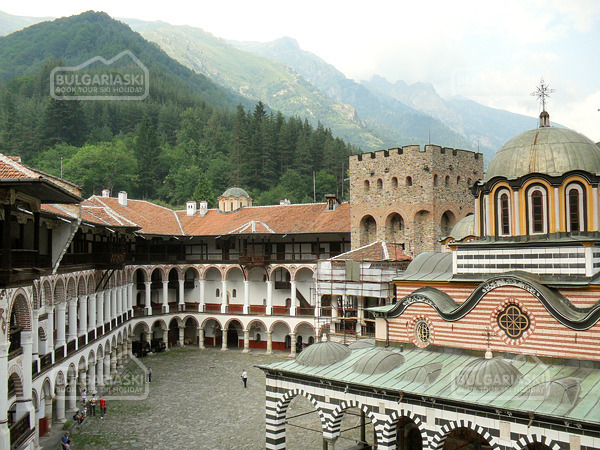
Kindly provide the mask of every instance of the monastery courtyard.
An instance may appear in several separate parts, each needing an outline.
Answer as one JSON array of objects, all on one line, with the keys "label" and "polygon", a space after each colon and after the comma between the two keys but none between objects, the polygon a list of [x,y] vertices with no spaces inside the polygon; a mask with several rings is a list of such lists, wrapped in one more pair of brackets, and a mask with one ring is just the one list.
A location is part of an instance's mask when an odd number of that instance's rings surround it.
[{"label": "monastery courtyard", "polygon": [[[212,348],[201,351],[196,348],[188,347],[139,358],[143,364],[152,368],[152,376],[147,399],[137,401],[113,400],[107,395],[107,416],[101,420],[98,407],[95,417],[87,417],[82,425],[75,425],[71,427],[72,449],[122,449],[126,448],[149,449],[263,449],[265,445],[265,377],[263,371],[253,366],[283,360],[289,352],[275,352],[271,357],[257,351],[245,354],[235,348],[225,352]],[[295,426],[288,426],[288,449],[322,449],[321,434],[306,429],[320,429],[317,413],[303,397],[290,406],[288,418]],[[45,447],[57,442],[60,430],[54,429],[52,441],[42,438],[41,445]],[[335,448],[348,448],[355,445],[355,441],[341,438]],[[244,368],[248,373],[248,388],[244,389],[240,374]],[[358,431],[348,431],[358,436]],[[135,363],[129,362],[128,369]],[[57,443],[53,448],[61,448]]]}]

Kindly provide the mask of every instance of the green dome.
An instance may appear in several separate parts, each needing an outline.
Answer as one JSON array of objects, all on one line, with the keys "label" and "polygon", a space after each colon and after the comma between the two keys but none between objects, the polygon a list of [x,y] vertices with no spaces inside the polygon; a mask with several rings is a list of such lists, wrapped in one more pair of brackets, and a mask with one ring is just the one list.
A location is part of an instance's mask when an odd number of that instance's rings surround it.
[{"label": "green dome", "polygon": [[559,176],[573,170],[581,170],[600,175],[600,148],[592,141],[586,137],[570,129],[545,126],[519,134],[509,141],[496,153],[489,166],[486,175],[486,181],[498,176],[502,176],[508,179],[515,179],[530,173],[539,173],[554,176]]},{"label": "green dome", "polygon": [[470,214],[457,222],[452,229],[449,237],[453,238],[455,241],[459,241],[463,239],[468,236],[474,236],[474,214]]},{"label": "green dome", "polygon": [[346,346],[336,342],[327,341],[310,345],[297,356],[295,360],[298,364],[305,366],[321,366],[333,364],[346,358],[352,351]]},{"label": "green dome", "polygon": [[243,189],[241,188],[235,187],[231,187],[233,188],[228,188],[222,195],[221,197],[229,197],[242,198],[240,197],[250,198],[249,194]]},{"label": "green dome", "polygon": [[366,352],[357,362],[354,367],[355,372],[366,375],[370,375],[386,373],[396,368],[405,362],[404,356],[395,351],[377,347]]},{"label": "green dome", "polygon": [[462,368],[455,378],[455,382],[458,387],[470,390],[489,391],[500,391],[513,386],[518,383],[522,376],[519,370],[510,363],[505,361],[501,358],[480,358],[471,362]]}]

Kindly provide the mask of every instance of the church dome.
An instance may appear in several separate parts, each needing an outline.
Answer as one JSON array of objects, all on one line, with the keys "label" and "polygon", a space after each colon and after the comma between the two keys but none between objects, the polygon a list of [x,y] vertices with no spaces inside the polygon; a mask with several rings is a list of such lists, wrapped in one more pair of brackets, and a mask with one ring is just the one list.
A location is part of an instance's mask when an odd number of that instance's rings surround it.
[{"label": "church dome", "polygon": [[493,391],[500,391],[508,388],[518,383],[522,376],[519,370],[510,363],[505,361],[501,358],[495,358],[488,357],[477,359],[465,365],[455,378],[455,382],[458,387],[470,390]]},{"label": "church dome", "polygon": [[352,352],[347,346],[335,342],[327,341],[310,345],[305,349],[296,357],[295,361],[300,365],[313,367],[333,364],[346,358]]},{"label": "church dome", "polygon": [[244,198],[250,198],[249,194],[243,189],[238,187],[233,187],[229,188],[223,193],[221,197],[225,197]]},{"label": "church dome", "polygon": [[511,139],[497,151],[488,168],[486,175],[486,181],[498,176],[502,176],[508,179],[515,179],[530,173],[539,173],[554,176],[559,176],[574,170],[580,170],[600,175],[600,148],[592,141],[581,134],[569,129],[549,126],[542,126],[539,128],[527,131]]},{"label": "church dome", "polygon": [[474,235],[474,214],[470,214],[457,222],[452,229],[449,237],[453,238],[456,241],[460,241],[466,237]]}]

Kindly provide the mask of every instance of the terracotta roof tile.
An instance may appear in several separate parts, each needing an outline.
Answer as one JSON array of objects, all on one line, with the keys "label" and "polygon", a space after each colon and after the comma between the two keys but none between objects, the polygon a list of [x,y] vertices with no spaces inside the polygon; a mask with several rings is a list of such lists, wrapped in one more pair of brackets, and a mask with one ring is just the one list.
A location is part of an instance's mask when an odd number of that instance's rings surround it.
[{"label": "terracotta roof tile", "polygon": [[39,178],[42,176],[36,173],[22,164],[14,157],[10,157],[0,154],[0,179],[34,179]]},{"label": "terracotta roof tile", "polygon": [[63,208],[62,209],[60,205],[52,204],[41,204],[41,210],[45,212],[65,217],[72,219],[76,218],[76,216],[71,212]]},{"label": "terracotta roof tile", "polygon": [[187,216],[185,211],[176,211],[186,235],[213,235],[236,234],[265,233],[275,233],[279,234],[294,233],[350,232],[350,209],[348,203],[342,203],[333,211],[326,210],[327,203],[310,204],[278,205],[269,206],[247,207],[231,213],[221,213],[217,210],[211,210],[203,217],[197,216]]},{"label": "terracotta roof tile", "polygon": [[405,255],[401,244],[389,243],[382,241],[378,241],[371,244],[337,256],[331,259],[338,260],[374,261],[408,261],[412,259],[410,256]]}]

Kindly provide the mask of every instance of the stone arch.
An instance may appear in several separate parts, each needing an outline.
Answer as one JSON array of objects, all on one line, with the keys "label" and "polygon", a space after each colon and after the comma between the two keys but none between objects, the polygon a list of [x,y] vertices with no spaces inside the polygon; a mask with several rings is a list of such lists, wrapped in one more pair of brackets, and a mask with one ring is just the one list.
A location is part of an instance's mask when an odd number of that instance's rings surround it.
[{"label": "stone arch", "polygon": [[294,398],[298,396],[303,396],[314,406],[319,416],[323,432],[327,432],[329,427],[325,415],[319,406],[319,402],[309,393],[300,389],[293,389],[284,393],[278,401],[275,407],[275,413],[276,415],[274,419],[277,423],[284,423],[289,405]]},{"label": "stone arch", "polygon": [[104,352],[102,344],[99,344],[96,350],[96,358],[97,358],[99,362],[99,360],[104,357]]},{"label": "stone arch", "polygon": [[86,295],[87,293],[87,285],[86,280],[84,275],[81,275],[78,280],[77,289],[77,295],[81,296],[82,295]]},{"label": "stone arch", "polygon": [[402,409],[398,411],[393,411],[386,422],[382,431],[382,436],[396,436],[398,423],[404,418],[410,419],[416,426],[421,435],[422,441],[422,449],[428,449],[428,434],[420,417],[410,410]]},{"label": "stone arch", "polygon": [[492,447],[497,447],[498,444],[495,438],[487,431],[482,427],[469,421],[461,420],[457,420],[443,425],[438,433],[434,437],[431,443],[431,449],[443,449],[447,438],[455,430],[461,428],[466,428],[477,433],[486,440],[487,440]]},{"label": "stone arch", "polygon": [[203,275],[203,280],[207,280],[206,276],[212,272],[213,272],[213,269],[217,271],[219,273],[219,277],[217,281],[221,281],[225,279],[224,276],[222,269],[218,266],[213,264],[204,268]]},{"label": "stone arch", "polygon": [[252,325],[257,324],[259,324],[260,327],[266,331],[269,329],[268,327],[263,320],[259,319],[252,319],[247,325],[245,329],[245,330],[250,331],[252,327]]},{"label": "stone arch", "polygon": [[151,271],[150,276],[151,281],[167,281],[168,277],[166,272],[163,267],[157,266],[159,267],[156,267]]},{"label": "stone arch", "polygon": [[8,398],[11,398],[14,394],[18,398],[23,397],[24,393],[23,389],[22,374],[21,374],[14,370],[10,370],[8,374]]},{"label": "stone arch", "polygon": [[62,279],[58,279],[56,282],[54,289],[53,302],[53,304],[64,303],[66,302],[66,294],[64,285],[64,281]]},{"label": "stone arch", "polygon": [[133,270],[132,275],[132,282],[135,283],[145,282],[149,280],[149,275],[147,271],[142,267],[137,267]]},{"label": "stone arch", "polygon": [[67,282],[67,290],[66,288],[67,298],[70,299],[76,297],[77,294],[76,289],[76,285],[75,278],[73,277],[68,277]]},{"label": "stone arch", "polygon": [[385,238],[386,242],[391,243],[402,243],[404,240],[404,221],[403,216],[396,212],[392,212],[386,219],[385,226]]},{"label": "stone arch", "polygon": [[39,280],[35,280],[32,284],[32,301],[33,309],[37,309],[42,307],[41,298],[40,284]]},{"label": "stone arch", "polygon": [[365,215],[360,221],[359,227],[360,239],[360,246],[362,247],[374,242],[377,238],[377,224],[375,220],[372,215]]},{"label": "stone arch", "polygon": [[96,362],[96,355],[93,349],[91,349],[88,354],[87,359],[88,364],[92,364]]},{"label": "stone arch", "polygon": [[540,444],[546,446],[552,450],[559,450],[561,449],[560,445],[553,440],[543,435],[534,434],[529,436],[525,436],[519,439],[516,446],[520,450],[527,450],[530,445]]},{"label": "stone arch", "polygon": [[95,285],[94,283],[95,279],[93,274],[89,274],[87,278],[87,293],[90,294],[94,293],[95,291]]},{"label": "stone arch", "polygon": [[22,289],[18,289],[13,297],[9,311],[8,317],[11,321],[11,326],[12,324],[13,314],[16,320],[16,325],[24,331],[31,331],[31,321],[30,308],[27,299],[25,291]]},{"label": "stone arch", "polygon": [[222,333],[224,329],[222,324],[217,318],[213,317],[207,317],[202,323],[202,328],[204,331],[204,344],[207,346],[214,346],[219,347],[222,343]]},{"label": "stone arch", "polygon": [[340,426],[346,410],[353,408],[359,409],[360,411],[364,412],[374,426],[374,437],[376,446],[382,443],[382,436],[383,426],[379,424],[370,407],[354,400],[350,400],[346,401],[344,400],[332,411],[329,429],[331,433],[335,436],[340,434]]},{"label": "stone arch", "polygon": [[144,340],[144,337],[150,332],[150,328],[146,322],[144,321],[139,321],[135,326],[132,333],[134,337],[133,341],[134,340]]},{"label": "stone arch", "polygon": [[43,301],[45,305],[52,306],[53,304],[53,296],[52,287],[50,282],[47,278],[43,283],[42,286],[43,297]]},{"label": "stone arch", "polygon": [[440,221],[440,237],[445,237],[449,236],[453,228],[457,221],[455,214],[451,210],[446,210],[442,215]]},{"label": "stone arch", "polygon": [[[243,334],[242,332],[241,337],[239,332],[244,330],[244,326],[238,318],[232,318],[227,321],[223,330],[227,332],[227,347],[240,348],[240,340],[244,341],[243,340]],[[241,346],[243,347],[243,342]]]}]

